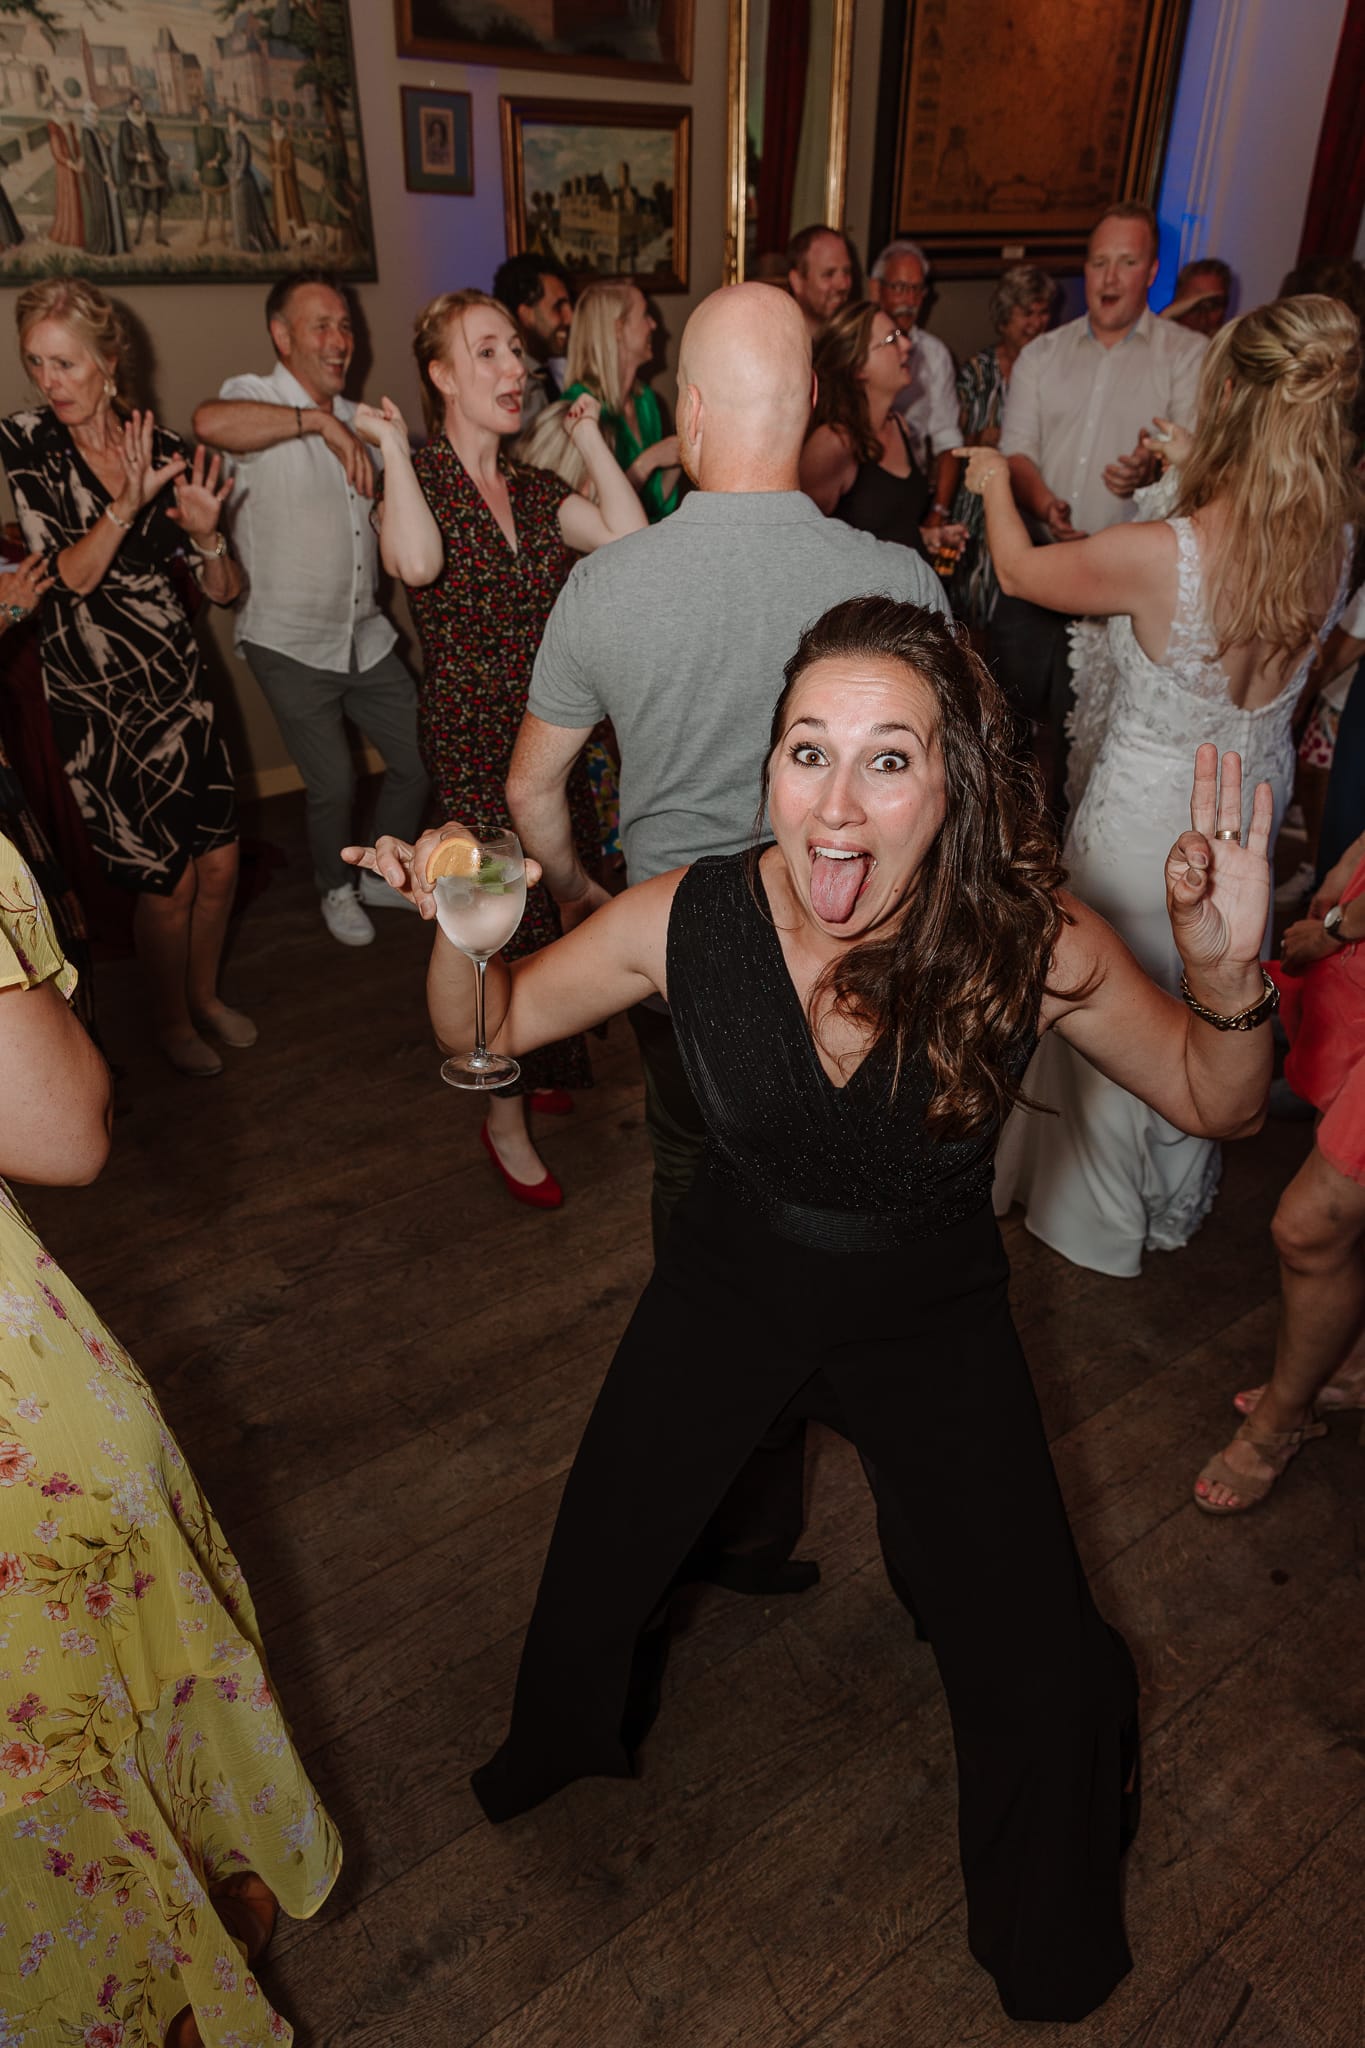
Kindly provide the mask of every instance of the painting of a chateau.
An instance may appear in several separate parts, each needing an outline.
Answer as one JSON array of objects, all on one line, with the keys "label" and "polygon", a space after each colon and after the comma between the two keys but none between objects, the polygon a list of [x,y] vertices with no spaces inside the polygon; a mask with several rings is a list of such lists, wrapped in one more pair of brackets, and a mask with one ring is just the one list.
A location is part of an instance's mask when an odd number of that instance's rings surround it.
[{"label": "painting of a chateau", "polygon": [[69,271],[107,282],[225,281],[278,275],[300,265],[324,263],[359,279],[376,275],[345,0],[20,0],[0,14],[0,284]]}]

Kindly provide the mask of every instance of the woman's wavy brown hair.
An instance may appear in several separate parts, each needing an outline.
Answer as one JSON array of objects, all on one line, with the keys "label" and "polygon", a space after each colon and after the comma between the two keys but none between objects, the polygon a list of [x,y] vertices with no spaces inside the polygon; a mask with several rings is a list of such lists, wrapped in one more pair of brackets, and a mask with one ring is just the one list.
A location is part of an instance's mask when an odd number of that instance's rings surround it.
[{"label": "woman's wavy brown hair", "polygon": [[806,438],[820,426],[830,426],[847,441],[860,462],[880,462],[882,453],[880,439],[872,430],[866,391],[857,373],[866,365],[874,321],[881,309],[864,299],[841,307],[825,325],[814,347],[813,364],[818,392]]},{"label": "woman's wavy brown hair", "polygon": [[997,684],[968,642],[938,613],[880,595],[840,603],[806,630],[784,671],[784,687],[774,714],[762,785],[765,812],[772,760],[788,729],[788,708],[797,685],[815,663],[831,659],[894,663],[927,685],[934,696],[948,805],[942,828],[917,873],[912,908],[889,933],[853,947],[818,978],[807,1006],[813,1032],[819,1000],[831,992],[836,1014],[869,1030],[873,1046],[892,1041],[897,1079],[907,1056],[924,1051],[934,1083],[924,1122],[935,1138],[974,1137],[997,1124],[1019,1096],[1020,1050],[1034,1031],[1054,949],[1067,917],[1056,897],[1064,878],[1038,775],[1017,757],[1011,714]]},{"label": "woman's wavy brown hair", "polygon": [[1325,295],[1303,295],[1263,305],[1222,329],[1207,350],[1201,375],[1198,430],[1183,474],[1177,513],[1192,514],[1219,500],[1226,512],[1214,559],[1205,566],[1205,583],[1218,594],[1212,615],[1221,657],[1231,647],[1263,640],[1285,671],[1315,642],[1340,577],[1349,526],[1360,532],[1364,499],[1355,465],[1351,419],[1362,370],[1361,326],[1346,304]]}]

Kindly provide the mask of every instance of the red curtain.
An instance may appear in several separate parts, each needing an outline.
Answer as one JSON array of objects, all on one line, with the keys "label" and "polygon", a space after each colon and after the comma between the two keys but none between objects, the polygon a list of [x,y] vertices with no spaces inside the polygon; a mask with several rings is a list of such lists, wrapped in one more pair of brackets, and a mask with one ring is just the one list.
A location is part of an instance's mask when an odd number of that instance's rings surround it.
[{"label": "red curtain", "polygon": [[794,228],[791,213],[810,46],[810,0],[775,0],[770,9],[765,62],[764,122],[756,199],[756,254],[785,249]]},{"label": "red curtain", "polygon": [[1353,253],[1365,206],[1365,0],[1348,0],[1317,151],[1299,252],[1300,262],[1313,258],[1349,258]]}]

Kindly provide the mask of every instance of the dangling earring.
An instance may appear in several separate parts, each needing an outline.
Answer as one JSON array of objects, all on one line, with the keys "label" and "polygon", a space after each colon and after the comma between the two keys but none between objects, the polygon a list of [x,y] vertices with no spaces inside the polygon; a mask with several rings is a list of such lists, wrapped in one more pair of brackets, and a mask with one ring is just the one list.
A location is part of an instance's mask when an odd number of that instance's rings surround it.
[{"label": "dangling earring", "polygon": [[115,396],[116,390],[115,380],[106,375],[103,386],[104,394],[106,398],[111,399]]}]

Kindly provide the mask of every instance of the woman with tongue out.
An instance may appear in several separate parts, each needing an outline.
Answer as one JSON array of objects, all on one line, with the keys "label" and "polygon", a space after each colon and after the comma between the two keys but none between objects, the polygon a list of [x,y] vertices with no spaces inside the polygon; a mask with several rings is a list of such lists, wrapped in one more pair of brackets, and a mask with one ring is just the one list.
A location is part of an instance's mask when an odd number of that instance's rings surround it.
[{"label": "woman with tongue out", "polygon": [[[1240,764],[1205,747],[1197,756],[1191,822],[1165,861],[1168,914],[1189,978],[1185,1004],[1152,984],[1109,928],[1063,890],[1038,785],[1014,760],[1006,704],[984,667],[938,615],[882,597],[841,604],[807,631],[787,668],[764,779],[771,842],[635,886],[543,953],[488,972],[489,1043],[515,1054],[664,993],[709,1135],[708,1164],[684,1202],[606,1378],[568,1479],[524,1650],[508,1740],[472,1781],[490,1819],[507,1820],[584,1774],[628,1775],[658,1703],[667,1598],[697,1536],[756,1442],[779,1415],[817,1415],[854,1442],[873,1480],[887,1568],[934,1648],[954,1725],[968,1940],[1014,2019],[1077,2021],[1100,2004],[1131,1965],[1119,1909],[1119,1858],[1136,1821],[1136,1680],[1127,1649],[1096,1612],[1074,1547],[1007,1301],[1008,1268],[989,1201],[995,1138],[1040,1033],[1054,1030],[1185,1128],[1231,1136],[1258,1126],[1270,1075],[1269,1000],[1257,957],[1268,898],[1269,790],[1257,791],[1248,843],[1240,843]],[[450,1047],[472,1042],[473,974],[438,931],[427,988],[437,1036]],[[431,834],[411,853],[391,840],[352,855],[433,909],[423,884]],[[888,1799],[905,1757],[887,1754]]]},{"label": "woman with tongue out", "polygon": [[[419,694],[419,745],[441,805],[480,837],[511,826],[504,791],[512,750],[525,711],[532,667],[549,614],[577,556],[646,524],[644,510],[600,433],[596,399],[579,398],[564,416],[598,496],[595,504],[550,472],[508,460],[502,443],[520,430],[527,372],[517,327],[501,304],[477,291],[442,294],[418,315],[414,339],[430,440],[413,458],[404,421],[392,402],[357,409],[355,429],[384,449],[385,465],[379,517],[383,565],[406,583],[425,660]],[[490,1098],[482,1141],[512,1197],[538,1208],[558,1207],[563,1191],[541,1161],[528,1131],[525,1096],[519,1084]],[[572,1106],[566,1089],[592,1085],[586,1047],[575,1031],[522,1066],[532,1105],[562,1113]],[[591,788],[581,762],[569,782],[575,839],[594,873],[600,840]],[[559,916],[546,890],[534,889],[512,951],[529,952],[559,936]]]}]

